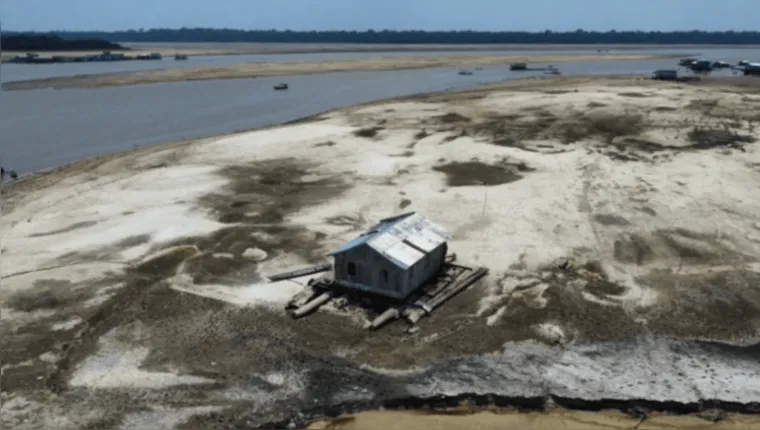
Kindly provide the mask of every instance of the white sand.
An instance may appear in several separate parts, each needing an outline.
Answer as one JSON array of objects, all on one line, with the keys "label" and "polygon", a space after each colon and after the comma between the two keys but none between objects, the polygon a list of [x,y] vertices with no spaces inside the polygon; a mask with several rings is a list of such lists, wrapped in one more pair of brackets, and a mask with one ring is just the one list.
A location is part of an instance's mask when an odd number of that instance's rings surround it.
[{"label": "white sand", "polygon": [[[751,164],[760,160],[759,151],[750,145],[745,153],[723,153],[718,150],[684,153],[670,160],[654,163],[622,162],[600,154],[588,154],[581,142],[565,148],[571,150],[558,154],[527,152],[517,148],[494,146],[480,138],[462,137],[445,144],[439,144],[449,133],[435,133],[419,141],[409,157],[400,157],[421,127],[410,123],[443,113],[445,104],[402,102],[327,115],[325,121],[239,134],[187,148],[181,161],[164,168],[115,173],[84,182],[72,180],[26,195],[13,212],[4,216],[5,246],[6,288],[26,289],[37,275],[16,278],[12,274],[43,269],[68,252],[98,251],[135,236],[148,236],[146,243],[119,250],[109,257],[125,265],[173,238],[207,234],[223,226],[195,208],[194,200],[207,193],[220,190],[226,182],[213,172],[220,165],[295,156],[308,158],[321,175],[352,174],[354,185],[345,198],[309,208],[291,217],[288,222],[331,233],[327,240],[337,245],[358,233],[325,224],[326,217],[350,214],[362,216],[368,225],[381,218],[403,211],[397,207],[400,193],[413,202],[411,208],[449,228],[455,234],[450,247],[467,262],[488,266],[496,276],[520,259],[531,271],[567,255],[573,248],[590,247],[614,279],[630,286],[623,299],[646,307],[656,301],[656,294],[634,283],[633,276],[652,267],[622,266],[611,259],[613,236],[624,230],[638,232],[659,228],[683,227],[701,233],[726,236],[736,250],[755,255],[760,253],[760,244],[747,237],[760,212],[760,191],[757,173]],[[685,105],[695,96],[682,89],[659,89],[653,99],[619,97],[619,93],[642,91],[639,87],[589,88],[575,92],[548,95],[539,92],[497,93],[483,99],[458,104],[450,110],[472,115],[488,112],[524,113],[527,106],[558,112],[592,102],[626,104],[615,109],[638,110],[662,103]],[[486,163],[506,157],[525,162],[536,170],[517,182],[492,187],[446,187],[444,175],[430,169],[438,160],[467,161],[475,157]],[[224,296],[231,302],[255,300],[283,302],[297,286],[279,283],[268,286],[274,293],[265,293],[266,286],[254,286],[231,297],[222,286],[210,286],[197,294]],[[357,138],[350,133],[369,118],[387,121],[394,128],[381,131],[377,139]],[[598,227],[587,210],[597,213],[623,213],[633,227]],[[38,238],[29,235],[60,230],[84,221],[98,224]],[[654,129],[648,134],[666,141],[673,147],[687,144],[683,141]],[[266,261],[261,271],[269,274],[288,266],[280,261]],[[673,112],[651,112],[657,122],[667,122]],[[63,268],[54,277],[68,280],[74,274]],[[653,217],[636,209],[644,204],[658,213]],[[329,140],[337,143],[327,149],[313,146]],[[192,288],[179,281],[175,287],[189,292]],[[93,265],[80,263],[79,270],[92,270]],[[134,167],[151,163],[137,158]],[[388,187],[384,179],[392,179],[396,185]],[[644,182],[651,191],[641,190]]]},{"label": "white sand", "polygon": [[138,348],[130,349],[115,339],[116,333],[110,333],[100,338],[98,352],[88,357],[78,366],[69,383],[73,386],[81,386],[93,388],[113,388],[120,387],[143,388],[165,388],[173,385],[214,383],[210,379],[168,372],[150,372],[142,370],[139,367],[150,352],[148,348]]},{"label": "white sand", "polygon": [[[352,227],[331,225],[326,218],[349,215],[364,220],[360,230],[387,216],[415,209],[455,234],[449,246],[464,264],[488,266],[492,271],[481,289],[478,316],[484,325],[495,325],[517,305],[541,309],[547,307],[545,269],[563,258],[598,260],[610,277],[626,288],[621,296],[594,296],[571,284],[579,299],[619,308],[621,313],[656,306],[666,293],[635,280],[654,269],[679,267],[680,260],[666,250],[655,249],[662,257],[642,265],[622,263],[614,257],[614,240],[633,233],[647,238],[657,229],[682,228],[714,238],[714,243],[682,237],[677,238],[693,249],[721,245],[750,257],[760,257],[760,152],[757,145],[748,145],[745,152],[716,149],[686,152],[653,161],[623,161],[591,150],[605,145],[593,139],[567,145],[547,139],[526,142],[539,152],[490,144],[486,136],[464,136],[443,144],[452,133],[420,122],[453,111],[475,118],[490,114],[522,114],[536,108],[565,115],[573,106],[582,111],[589,102],[612,104],[608,110],[643,111],[654,124],[645,135],[652,141],[675,147],[686,146],[685,133],[672,130],[677,112],[651,110],[652,106],[683,106],[709,96],[690,88],[660,87],[652,97],[621,96],[626,92],[643,91],[639,86],[620,87],[593,84],[577,87],[577,92],[546,94],[539,89],[497,93],[482,99],[465,99],[452,103],[402,102],[327,114],[322,121],[246,133],[187,146],[165,168],[147,169],[159,155],[130,155],[24,195],[13,194],[13,209],[0,220],[4,238],[4,290],[11,293],[32,291],[36,280],[69,280],[78,285],[123,270],[177,238],[206,235],[224,227],[197,202],[204,194],[229,192],[217,169],[229,165],[293,157],[311,161],[313,179],[344,174],[353,186],[343,197],[291,214],[284,222],[327,234],[325,245],[336,246],[360,233]],[[640,351],[600,359],[586,346],[565,349],[551,365],[524,363],[519,375],[544,382],[554,394],[692,401],[708,398],[741,401],[760,400],[757,370],[746,363],[720,362],[703,380],[710,356],[692,358],[701,370],[693,370],[687,362],[674,366],[665,345],[652,344]],[[203,384],[211,380],[169,372],[148,372],[138,368],[151,349],[127,347],[106,336],[99,344],[99,352],[81,362],[70,382],[73,386],[162,388],[182,384]],[[304,284],[290,281],[246,286],[196,284],[182,272],[168,281],[177,290],[242,306],[264,306],[279,310]],[[519,181],[493,186],[448,187],[445,175],[431,168],[446,162],[474,160],[490,164],[506,158],[535,168]],[[423,381],[415,389],[422,393],[493,392],[493,388],[462,367],[460,379]],[[509,372],[534,349],[537,355],[551,355],[547,346],[530,342],[506,346],[503,354],[490,357],[494,369]],[[259,273],[267,275],[304,263],[297,255],[286,253],[260,263]],[[532,328],[538,337],[562,343],[573,334],[549,320]],[[9,294],[0,296],[4,325],[21,327],[35,319],[15,310],[7,314]],[[353,136],[354,130],[375,125],[383,119],[386,127],[373,139]],[[622,216],[627,223],[603,224],[594,220],[596,215]],[[504,389],[520,393],[523,385],[509,385],[514,375],[503,374]],[[632,368],[641,382],[630,387],[631,376],[620,373],[619,368]],[[721,93],[721,104],[737,103],[741,96]],[[52,326],[51,331],[75,325],[69,317]],[[432,133],[409,148],[422,127]],[[143,235],[138,245],[118,246],[119,242]],[[720,266],[689,266],[692,273]],[[103,294],[112,294],[119,285],[106,285]],[[412,201],[408,208],[398,207],[403,198]],[[657,372],[669,374],[665,387]],[[79,223],[77,229],[53,233]],[[315,146],[329,140],[334,146]],[[757,264],[743,267],[757,272]],[[270,380],[287,382],[270,374]]]}]

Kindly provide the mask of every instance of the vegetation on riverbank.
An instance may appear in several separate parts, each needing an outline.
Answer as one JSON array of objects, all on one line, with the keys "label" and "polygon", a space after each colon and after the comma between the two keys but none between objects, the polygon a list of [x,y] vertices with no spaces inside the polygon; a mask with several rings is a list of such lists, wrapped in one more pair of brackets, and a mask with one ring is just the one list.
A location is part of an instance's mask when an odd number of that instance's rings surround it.
[{"label": "vegetation on riverbank", "polygon": [[91,51],[106,50],[113,51],[130,49],[117,43],[92,37],[88,38],[78,38],[73,40],[65,39],[55,35],[43,34],[13,34],[0,36],[0,42],[4,50],[9,51]]},{"label": "vegetation on riverbank", "polygon": [[582,30],[562,32],[550,31],[533,32],[513,31],[496,32],[476,31],[392,31],[388,30],[344,31],[241,30],[235,29],[193,28],[170,29],[160,28],[108,32],[102,31],[83,31],[35,33],[45,35],[56,35],[70,39],[101,39],[111,41],[150,42],[262,42],[392,44],[680,44],[760,44],[760,31],[674,31],[670,32],[652,31],[613,31],[603,32]]}]

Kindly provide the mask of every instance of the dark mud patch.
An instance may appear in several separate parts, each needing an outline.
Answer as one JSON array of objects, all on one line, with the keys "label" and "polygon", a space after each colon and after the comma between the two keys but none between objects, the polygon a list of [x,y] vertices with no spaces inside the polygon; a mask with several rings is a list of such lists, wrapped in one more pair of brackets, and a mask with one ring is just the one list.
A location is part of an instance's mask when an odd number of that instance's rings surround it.
[{"label": "dark mud patch", "polygon": [[460,138],[469,136],[469,132],[465,129],[463,129],[459,132],[455,134],[451,134],[447,136],[442,139],[441,144],[451,142],[455,140]]},{"label": "dark mud patch", "polygon": [[449,124],[468,123],[472,121],[472,119],[457,113],[450,112],[440,116],[435,117],[438,121],[444,124]]},{"label": "dark mud patch", "polygon": [[[760,282],[760,274],[736,267],[738,269],[691,274],[680,274],[674,270],[659,270],[639,279],[639,282],[657,289],[660,294],[659,304],[648,316],[650,328],[654,334],[692,338],[709,339],[740,342],[749,339],[756,339],[757,322],[760,317],[760,295],[754,291],[754,286]],[[745,356],[752,350],[747,350]]]},{"label": "dark mud patch", "polygon": [[680,110],[676,107],[666,106],[657,106],[652,109],[652,110],[656,112],[672,112]]},{"label": "dark mud patch", "polygon": [[414,138],[417,140],[423,139],[431,134],[427,131],[427,130],[423,128],[414,135]]},{"label": "dark mud patch", "polygon": [[647,98],[651,96],[648,94],[643,93],[639,92],[622,92],[617,94],[622,97],[639,98]]},{"label": "dark mud patch", "polygon": [[318,143],[313,146],[317,147],[331,147],[336,145],[336,142],[332,141],[325,141],[327,142]]},{"label": "dark mud patch", "polygon": [[645,117],[637,112],[607,112],[602,109],[585,112],[571,112],[568,116],[560,117],[548,111],[539,109],[533,112],[533,117],[521,117],[517,120],[507,116],[494,116],[470,127],[470,131],[475,135],[488,137],[503,146],[513,146],[526,149],[521,142],[528,140],[557,139],[566,144],[574,143],[586,139],[601,139],[608,143],[616,138],[629,135],[638,135],[648,127]]},{"label": "dark mud patch", "polygon": [[615,138],[630,135],[637,135],[644,131],[647,127],[644,115],[634,112],[608,112],[600,110],[583,114],[579,113],[553,123],[549,131],[557,138],[564,143],[572,143],[586,139],[601,139],[608,143],[612,143]]},{"label": "dark mud patch", "polygon": [[657,212],[653,209],[649,207],[644,206],[639,208],[640,211],[645,213],[651,216],[657,216]]},{"label": "dark mud patch", "polygon": [[59,234],[73,231],[79,229],[90,227],[95,225],[98,223],[95,221],[86,221],[75,223],[60,229],[46,232],[30,234],[28,237],[41,237]]},{"label": "dark mud patch", "polygon": [[[260,263],[287,254],[294,254],[310,263],[323,261],[328,250],[323,247],[321,236],[304,227],[294,226],[262,225],[257,226],[242,225],[225,228],[206,237],[181,239],[167,245],[175,250],[159,256],[140,265],[137,269],[159,277],[168,276],[176,272],[182,264],[181,272],[190,276],[196,284],[218,283],[233,286],[249,285],[261,280],[263,275],[260,271]],[[246,252],[249,248],[264,251],[265,257],[254,259],[247,257]]]},{"label": "dark mud patch", "polygon": [[[44,386],[56,393],[67,390],[67,381],[72,368],[96,349],[98,338],[112,329],[138,320],[145,324],[159,321],[164,325],[172,325],[178,320],[199,318],[209,312],[217,313],[228,307],[225,303],[171,290],[165,281],[181,268],[197,282],[218,282],[230,285],[250,284],[259,277],[259,261],[246,257],[246,250],[253,248],[264,251],[268,259],[285,253],[297,255],[308,262],[323,261],[325,252],[322,246],[323,234],[309,231],[306,227],[281,223],[289,214],[339,195],[350,187],[341,179],[313,175],[307,162],[285,159],[224,168],[220,172],[231,181],[227,191],[206,196],[199,202],[220,220],[235,223],[208,236],[184,238],[164,245],[139,265],[128,267],[125,274],[111,280],[111,285],[117,282],[125,284],[100,306],[81,312],[82,324],[73,337],[50,336],[49,324],[23,327],[30,332],[25,336],[14,336],[13,351],[33,352],[35,357],[44,352],[52,350],[60,351],[57,363],[47,365],[44,377],[14,381],[16,385]],[[33,308],[68,305],[76,300],[57,296],[59,289],[33,298],[17,299],[16,304]],[[88,254],[72,253],[67,258],[74,261],[92,256],[102,258],[150,239],[137,236]],[[255,324],[244,328],[248,333]]]},{"label": "dark mud patch", "polygon": [[670,148],[655,142],[639,138],[632,137],[628,137],[622,139],[619,143],[615,143],[615,148],[620,151],[623,152],[631,150],[645,152],[651,154],[669,150],[678,149],[676,148]]},{"label": "dark mud patch", "polygon": [[632,234],[628,235],[624,235],[620,238],[615,240],[614,245],[614,256],[616,260],[624,263],[628,263],[640,265],[646,264],[656,259],[657,257],[652,247],[644,237],[637,234]]},{"label": "dark mud patch", "polygon": [[398,206],[400,209],[404,209],[411,205],[412,203],[413,202],[409,199],[402,199],[399,204]]},{"label": "dark mud patch", "polygon": [[484,185],[488,186],[499,185],[514,182],[524,178],[520,173],[527,171],[527,166],[522,167],[505,165],[493,165],[471,160],[470,162],[455,162],[433,167],[433,170],[446,174],[447,178],[447,182],[449,186],[463,186]]},{"label": "dark mud patch", "polygon": [[87,289],[76,289],[74,284],[68,281],[51,279],[52,280],[38,280],[34,282],[32,288],[28,290],[19,292],[8,298],[6,305],[12,309],[24,312],[31,312],[39,310],[44,310],[63,309],[79,303],[93,296],[92,292]]},{"label": "dark mud patch", "polygon": [[592,109],[595,108],[605,107],[609,105],[602,103],[593,101],[586,104],[587,107]]},{"label": "dark mud patch", "polygon": [[[59,371],[56,364],[43,361],[40,356],[46,353],[65,358],[76,346],[88,330],[91,318],[97,318],[101,311],[97,306],[83,307],[85,300],[95,297],[101,289],[115,287],[125,280],[122,275],[112,275],[92,281],[73,284],[68,281],[56,280],[45,280],[37,281],[32,289],[9,297],[7,305],[23,312],[44,311],[56,311],[53,315],[40,317],[17,326],[12,319],[0,323],[0,351],[2,351],[4,364],[28,363],[29,365],[5,369],[0,376],[0,386],[4,393],[22,389],[48,390],[48,381]],[[68,330],[51,331],[52,325],[74,318],[81,319],[81,323]],[[111,294],[118,295],[121,290],[116,290]]]},{"label": "dark mud patch", "polygon": [[379,132],[386,128],[379,126],[374,127],[369,127],[360,129],[353,132],[356,137],[369,138],[373,138],[377,136]]},{"label": "dark mud patch", "polygon": [[708,149],[717,147],[734,146],[739,146],[744,144],[757,142],[754,136],[739,133],[730,127],[716,128],[696,126],[691,129],[687,135],[687,139],[692,143],[691,148],[696,149]]},{"label": "dark mud patch", "polygon": [[693,265],[716,264],[736,264],[748,261],[749,258],[733,250],[730,244],[713,236],[698,233],[684,229],[658,230],[649,234],[624,234],[614,241],[614,256],[619,262],[642,265],[661,260],[671,261],[675,264]]},{"label": "dark mud patch", "polygon": [[614,214],[597,214],[593,217],[597,222],[603,225],[610,226],[624,226],[632,224],[626,219],[621,216]]},{"label": "dark mud patch", "polygon": [[389,156],[394,157],[411,157],[415,155],[415,152],[410,150],[408,151],[404,151],[403,153],[397,154],[392,154]]},{"label": "dark mud patch", "polygon": [[201,199],[201,205],[214,213],[219,221],[226,223],[263,224],[282,223],[288,214],[295,213],[303,208],[326,202],[343,194],[350,186],[344,178],[336,176],[324,176],[313,172],[314,166],[305,160],[298,160],[289,158],[225,167],[218,172],[230,180],[230,185],[225,193],[210,194]]}]

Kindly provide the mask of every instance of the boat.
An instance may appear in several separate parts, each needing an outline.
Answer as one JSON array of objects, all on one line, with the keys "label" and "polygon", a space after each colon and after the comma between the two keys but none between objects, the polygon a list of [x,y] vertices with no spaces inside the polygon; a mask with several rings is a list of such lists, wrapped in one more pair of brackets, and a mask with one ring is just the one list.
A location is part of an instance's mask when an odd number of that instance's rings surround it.
[{"label": "boat", "polygon": [[275,91],[282,90],[286,90],[289,88],[287,83],[282,83],[278,84],[273,87]]},{"label": "boat", "polygon": [[189,59],[187,55],[179,54],[175,54],[174,58],[175,60],[176,61],[180,61]]},{"label": "boat", "polygon": [[510,65],[510,70],[515,71],[523,71],[527,70],[527,63],[513,63],[511,64]]},{"label": "boat", "polygon": [[695,72],[708,72],[713,70],[713,63],[710,61],[705,59],[701,59],[692,63],[688,68]]},{"label": "boat", "polygon": [[712,68],[715,69],[731,68],[732,67],[731,64],[728,63],[723,61],[716,61],[712,63]]},{"label": "boat", "polygon": [[457,73],[460,75],[471,75],[474,73],[471,71],[465,70],[461,70]]}]

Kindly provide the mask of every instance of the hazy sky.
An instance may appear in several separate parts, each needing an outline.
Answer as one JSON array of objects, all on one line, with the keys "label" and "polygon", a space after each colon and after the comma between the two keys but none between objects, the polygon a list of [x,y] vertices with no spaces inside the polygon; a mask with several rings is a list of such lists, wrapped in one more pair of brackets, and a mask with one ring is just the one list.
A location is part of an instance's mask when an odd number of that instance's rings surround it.
[{"label": "hazy sky", "polygon": [[413,29],[436,30],[461,29],[486,30],[574,30],[580,28],[592,30],[692,30],[760,30],[760,0],[364,0],[43,0],[0,0],[0,18],[3,28],[10,30],[110,30],[167,27],[221,27],[247,29],[291,29],[295,30],[328,29]]}]

